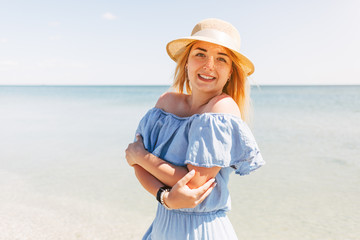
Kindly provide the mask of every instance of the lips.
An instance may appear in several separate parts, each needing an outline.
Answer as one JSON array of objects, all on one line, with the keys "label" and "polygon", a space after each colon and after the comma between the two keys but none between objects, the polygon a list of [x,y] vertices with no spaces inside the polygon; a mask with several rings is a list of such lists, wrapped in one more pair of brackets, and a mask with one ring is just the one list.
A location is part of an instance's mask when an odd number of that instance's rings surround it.
[{"label": "lips", "polygon": [[199,74],[198,75],[198,76],[201,80],[206,81],[210,81],[215,79],[217,78],[209,75]]}]

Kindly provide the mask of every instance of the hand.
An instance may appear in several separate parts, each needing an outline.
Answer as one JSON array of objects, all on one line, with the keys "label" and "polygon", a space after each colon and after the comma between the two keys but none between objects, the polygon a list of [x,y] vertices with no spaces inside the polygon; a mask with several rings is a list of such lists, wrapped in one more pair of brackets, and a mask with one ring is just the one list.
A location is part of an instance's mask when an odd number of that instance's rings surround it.
[{"label": "hand", "polygon": [[203,185],[198,188],[194,189],[190,189],[187,184],[195,175],[195,170],[193,170],[188,173],[174,185],[170,192],[166,192],[164,196],[164,201],[167,206],[173,209],[186,208],[194,208],[199,204],[209,195],[216,185],[214,178],[210,179]]},{"label": "hand", "polygon": [[125,150],[126,156],[125,156],[129,165],[132,166],[136,164],[137,164],[136,159],[140,157],[142,157],[146,154],[146,150],[143,143],[143,140],[140,134],[137,134],[136,137],[136,141],[134,142],[129,144],[127,149]]}]

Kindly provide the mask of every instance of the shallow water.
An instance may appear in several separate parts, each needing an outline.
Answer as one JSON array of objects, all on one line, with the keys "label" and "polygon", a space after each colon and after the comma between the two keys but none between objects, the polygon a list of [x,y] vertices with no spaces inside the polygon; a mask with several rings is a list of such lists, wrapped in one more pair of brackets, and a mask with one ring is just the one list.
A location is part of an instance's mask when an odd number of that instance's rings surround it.
[{"label": "shallow water", "polygon": [[[124,150],[133,137],[138,122],[145,112],[155,104],[157,97],[169,87],[3,87],[0,91],[0,239],[140,239],[154,217],[156,202],[153,197],[142,189],[124,160]],[[359,187],[360,179],[360,90],[360,86],[348,86],[276,87],[265,86],[258,88],[253,86],[252,95],[254,110],[254,119],[251,125],[267,165],[248,176],[242,177],[233,175],[230,184],[233,208],[229,216],[240,239],[340,239],[359,239],[360,233],[360,191]]]}]

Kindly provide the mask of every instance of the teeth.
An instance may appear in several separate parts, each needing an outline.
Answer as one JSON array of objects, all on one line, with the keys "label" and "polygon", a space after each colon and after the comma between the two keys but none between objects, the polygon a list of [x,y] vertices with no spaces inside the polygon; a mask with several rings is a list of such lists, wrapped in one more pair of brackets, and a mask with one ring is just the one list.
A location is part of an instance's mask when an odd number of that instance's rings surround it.
[{"label": "teeth", "polygon": [[205,76],[200,74],[200,78],[201,77],[205,79],[210,79],[208,80],[212,79],[215,79],[215,77]]}]

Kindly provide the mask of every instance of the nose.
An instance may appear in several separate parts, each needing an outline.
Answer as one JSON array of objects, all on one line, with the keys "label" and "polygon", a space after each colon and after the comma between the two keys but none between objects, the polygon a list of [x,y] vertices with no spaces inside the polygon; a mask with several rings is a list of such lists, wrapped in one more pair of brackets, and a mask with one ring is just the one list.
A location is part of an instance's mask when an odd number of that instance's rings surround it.
[{"label": "nose", "polygon": [[205,63],[203,67],[204,69],[212,71],[214,68],[214,58],[215,57],[211,56],[207,58]]}]

